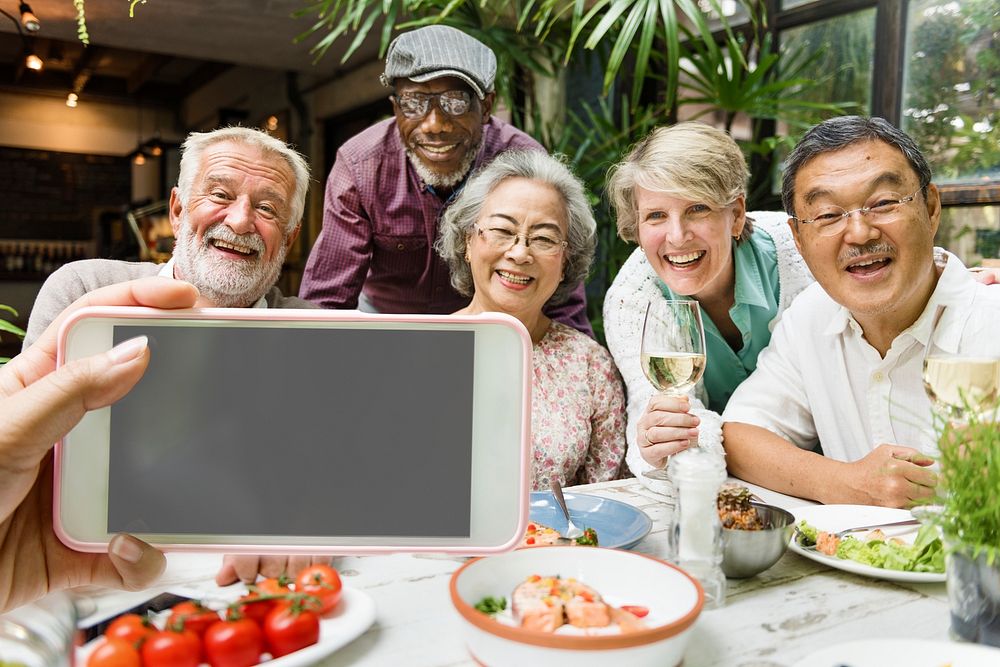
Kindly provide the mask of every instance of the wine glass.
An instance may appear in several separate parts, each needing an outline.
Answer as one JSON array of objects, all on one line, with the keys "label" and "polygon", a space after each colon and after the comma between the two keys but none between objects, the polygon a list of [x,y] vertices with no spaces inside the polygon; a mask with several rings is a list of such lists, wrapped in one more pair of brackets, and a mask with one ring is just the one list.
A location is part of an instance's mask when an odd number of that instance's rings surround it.
[{"label": "wine glass", "polygon": [[[693,300],[670,300],[659,299],[649,302],[646,311],[640,349],[640,361],[644,374],[659,393],[676,396],[683,395],[700,380],[706,364],[704,334],[699,304]],[[654,469],[643,473],[647,478],[664,481],[670,479],[666,469]]]},{"label": "wine glass", "polygon": [[676,396],[684,395],[700,380],[706,364],[704,334],[699,304],[693,300],[670,300],[656,299],[647,305],[641,341],[640,362],[644,373],[651,383],[660,393]]},{"label": "wine glass", "polygon": [[[988,415],[995,411],[1000,400],[1000,357],[969,349],[951,332],[942,331],[945,327],[941,322],[946,307],[940,304],[935,311],[930,334],[924,353],[922,372],[923,385],[935,411],[942,417],[955,423],[964,423],[970,415]],[[995,321],[1000,321],[1000,311],[987,306],[986,310],[994,313]]]}]

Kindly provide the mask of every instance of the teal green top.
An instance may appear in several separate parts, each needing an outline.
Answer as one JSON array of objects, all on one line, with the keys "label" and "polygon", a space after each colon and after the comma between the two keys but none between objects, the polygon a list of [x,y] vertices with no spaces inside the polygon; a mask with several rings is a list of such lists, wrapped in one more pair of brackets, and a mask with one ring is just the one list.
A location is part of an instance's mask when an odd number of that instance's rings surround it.
[{"label": "teal green top", "polygon": [[[777,257],[773,239],[764,231],[755,229],[749,240],[734,247],[735,279],[735,302],[729,311],[730,317],[742,335],[743,347],[734,352],[706,313],[702,310],[706,349],[706,365],[704,381],[709,400],[708,407],[712,410],[721,413],[738,385],[746,379],[755,368],[759,353],[770,341],[769,324],[778,312],[779,287]],[[657,280],[661,291],[668,300],[688,298],[674,294],[662,281]]]}]

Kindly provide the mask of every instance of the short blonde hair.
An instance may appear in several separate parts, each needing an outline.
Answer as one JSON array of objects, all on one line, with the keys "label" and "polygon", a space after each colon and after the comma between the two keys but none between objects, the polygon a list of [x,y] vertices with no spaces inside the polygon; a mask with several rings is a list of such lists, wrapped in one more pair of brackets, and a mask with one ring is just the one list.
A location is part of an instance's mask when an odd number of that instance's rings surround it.
[{"label": "short blonde hair", "polygon": [[[632,147],[627,156],[609,170],[607,191],[611,203],[615,210],[619,235],[623,240],[638,242],[637,204],[635,198],[636,187],[702,202],[717,207],[727,206],[746,192],[749,173],[742,151],[730,135],[726,132],[699,122],[683,122],[667,127],[658,127]],[[745,240],[752,232],[752,222],[748,219],[737,242]]]}]

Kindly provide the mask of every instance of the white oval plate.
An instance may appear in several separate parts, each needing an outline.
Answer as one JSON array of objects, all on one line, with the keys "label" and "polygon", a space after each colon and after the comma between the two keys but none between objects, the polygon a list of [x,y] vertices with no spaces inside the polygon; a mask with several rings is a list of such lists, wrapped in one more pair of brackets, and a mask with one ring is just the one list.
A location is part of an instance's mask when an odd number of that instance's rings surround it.
[{"label": "white oval plate", "polygon": [[[911,513],[907,510],[865,505],[817,505],[791,509],[797,523],[803,519],[820,530],[834,532],[853,527],[906,520],[912,518]],[[945,581],[945,573],[909,572],[872,567],[852,560],[842,559],[805,549],[798,545],[793,535],[789,546],[791,550],[805,557],[833,568],[865,576],[887,580],[914,583],[940,583]],[[900,539],[912,541],[916,535],[915,531],[899,535]]]},{"label": "white oval plate", "polygon": [[[349,643],[366,631],[375,620],[375,603],[369,595],[361,590],[343,587],[341,600],[331,614],[320,619],[320,635],[317,643],[276,659],[266,660],[260,664],[276,667],[306,667],[311,665]],[[85,665],[87,658],[101,638],[97,638],[77,650],[77,665]],[[227,597],[232,597],[232,593],[227,593]]]},{"label": "white oval plate", "polygon": [[810,654],[796,663],[793,667],[885,667],[889,665],[905,665],[909,667],[996,667],[1000,662],[1000,649],[974,644],[912,639],[875,639],[854,641],[826,647]]}]

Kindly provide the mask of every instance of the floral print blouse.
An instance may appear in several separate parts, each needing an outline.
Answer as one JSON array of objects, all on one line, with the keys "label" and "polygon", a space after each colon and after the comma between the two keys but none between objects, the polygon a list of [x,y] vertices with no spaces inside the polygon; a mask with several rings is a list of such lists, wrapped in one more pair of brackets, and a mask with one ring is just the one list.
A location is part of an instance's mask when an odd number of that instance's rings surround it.
[{"label": "floral print blouse", "polygon": [[625,401],[621,378],[608,351],[589,337],[561,323],[552,322],[544,337],[533,347],[532,416],[532,485],[534,490],[546,490],[553,479],[565,486],[617,479],[625,453]]}]

